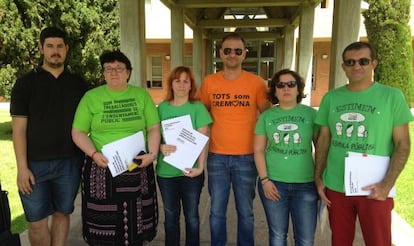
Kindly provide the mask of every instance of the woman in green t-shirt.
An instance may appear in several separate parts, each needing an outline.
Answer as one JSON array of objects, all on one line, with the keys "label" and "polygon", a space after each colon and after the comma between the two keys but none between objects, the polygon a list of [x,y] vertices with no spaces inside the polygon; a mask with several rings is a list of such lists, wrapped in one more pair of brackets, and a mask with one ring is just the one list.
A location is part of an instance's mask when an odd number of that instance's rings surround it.
[{"label": "woman in green t-shirt", "polygon": [[[159,149],[160,137],[160,127],[158,114],[154,102],[146,89],[128,84],[132,69],[130,60],[120,51],[112,51],[101,54],[100,60],[106,84],[96,87],[85,94],[78,106],[73,123],[72,134],[73,139],[77,146],[87,155],[82,170],[82,210],[83,236],[89,245],[143,245],[145,241],[150,241],[155,237],[158,220],[158,213],[157,200],[153,162],[156,158]],[[104,145],[142,131],[146,145],[147,154],[136,156],[141,162],[140,166],[131,171],[126,171],[113,178],[108,167],[109,159],[101,152]]]},{"label": "woman in green t-shirt", "polygon": [[305,85],[302,78],[296,72],[286,69],[276,73],[271,80],[268,98],[275,105],[261,114],[256,125],[254,154],[256,167],[260,178],[258,189],[266,214],[269,231],[269,245],[287,245],[287,235],[289,224],[289,216],[291,217],[294,233],[295,245],[313,245],[316,225],[318,196],[313,179],[314,162],[312,152],[312,143],[316,143],[318,128],[313,122],[316,115],[316,110],[300,103],[305,96],[303,92]]},{"label": "woman in green t-shirt", "polygon": [[[180,212],[182,203],[186,226],[186,240],[185,245],[199,245],[199,218],[198,207],[200,199],[200,195],[204,184],[204,168],[206,164],[207,148],[207,144],[203,149],[196,162],[191,164],[182,170],[164,161],[164,156],[168,156],[176,151],[177,146],[165,142],[165,134],[163,141],[160,147],[160,153],[156,167],[157,179],[164,206],[165,220],[164,228],[166,237],[165,239],[166,245],[176,246],[180,246]],[[195,100],[196,88],[195,80],[191,71],[188,67],[180,66],[174,69],[169,76],[167,82],[167,94],[166,98],[158,107],[158,111],[161,121],[171,119],[182,116],[190,115],[192,127],[207,136],[209,126],[212,122],[209,112],[201,102]]]}]

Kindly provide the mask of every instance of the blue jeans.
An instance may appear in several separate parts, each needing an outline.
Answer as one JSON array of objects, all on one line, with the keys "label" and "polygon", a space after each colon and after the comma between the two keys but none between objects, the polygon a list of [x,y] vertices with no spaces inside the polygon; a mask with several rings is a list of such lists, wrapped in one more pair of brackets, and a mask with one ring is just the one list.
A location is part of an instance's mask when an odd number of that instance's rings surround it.
[{"label": "blue jeans", "polygon": [[202,188],[204,184],[204,172],[202,174],[196,177],[192,178],[184,176],[169,178],[157,177],[157,179],[163,201],[165,218],[164,226],[165,230],[165,245],[174,246],[180,246],[180,220],[181,202],[182,204],[185,218],[186,232],[186,240],[185,245],[187,246],[200,245],[199,228],[199,214],[198,209]]},{"label": "blue jeans", "polygon": [[211,199],[210,225],[211,239],[211,246],[225,246],[227,241],[226,220],[226,215],[231,183],[233,189],[238,219],[237,226],[237,245],[254,245],[254,227],[253,204],[253,200],[255,196],[255,182],[257,177],[257,173],[254,162],[253,154],[243,155],[226,155],[209,153],[207,162],[208,178],[208,186]]},{"label": "blue jeans", "polygon": [[287,246],[287,236],[289,224],[289,216],[290,214],[293,226],[295,245],[297,246],[313,246],[317,220],[318,202],[318,196],[314,182],[304,183],[287,183],[272,181],[277,188],[281,197],[279,201],[274,201],[267,199],[264,195],[263,188],[259,180],[258,187],[259,194],[264,208],[269,229],[269,245],[276,246]]},{"label": "blue jeans", "polygon": [[33,192],[27,195],[25,195],[20,192],[19,193],[25,213],[26,218],[28,222],[35,222],[47,217],[55,212],[60,212],[64,214],[71,214],[74,209],[74,201],[78,192],[80,181],[80,161],[76,158],[72,158],[70,159],[35,161],[28,162],[28,166],[35,178],[36,183],[32,186]]}]

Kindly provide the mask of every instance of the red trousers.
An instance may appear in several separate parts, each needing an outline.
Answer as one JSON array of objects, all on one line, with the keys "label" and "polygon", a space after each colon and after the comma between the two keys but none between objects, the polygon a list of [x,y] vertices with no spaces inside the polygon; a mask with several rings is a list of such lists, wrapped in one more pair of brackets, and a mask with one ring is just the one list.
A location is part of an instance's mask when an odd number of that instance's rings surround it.
[{"label": "red trousers", "polygon": [[391,235],[391,212],[395,203],[392,198],[388,198],[384,201],[368,199],[364,196],[347,196],[343,193],[337,192],[332,190],[326,189],[326,194],[332,205],[328,207],[330,225],[332,233],[332,246],[352,246],[355,234],[356,222],[356,216],[358,216],[364,240],[366,246],[389,246],[392,244]]}]

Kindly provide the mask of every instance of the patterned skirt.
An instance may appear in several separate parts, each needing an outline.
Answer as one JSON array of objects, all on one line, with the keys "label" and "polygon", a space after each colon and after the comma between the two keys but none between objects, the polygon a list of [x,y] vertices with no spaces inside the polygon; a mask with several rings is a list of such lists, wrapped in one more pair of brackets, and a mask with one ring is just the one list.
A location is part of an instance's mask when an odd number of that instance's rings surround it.
[{"label": "patterned skirt", "polygon": [[123,245],[127,246],[138,245],[143,245],[144,242],[153,240],[156,234],[156,229],[158,222],[158,207],[153,164],[145,168],[138,168],[131,172],[126,172],[113,178],[108,169],[99,168],[91,159],[86,157],[82,173],[82,211],[83,233],[84,239],[89,245],[104,246],[118,246]]}]

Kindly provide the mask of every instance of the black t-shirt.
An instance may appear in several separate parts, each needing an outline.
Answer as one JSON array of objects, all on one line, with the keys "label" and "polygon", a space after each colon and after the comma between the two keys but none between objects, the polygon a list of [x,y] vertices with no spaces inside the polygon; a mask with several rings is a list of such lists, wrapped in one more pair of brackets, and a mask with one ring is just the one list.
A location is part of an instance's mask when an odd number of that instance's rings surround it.
[{"label": "black t-shirt", "polygon": [[88,88],[83,78],[75,75],[66,70],[56,78],[50,73],[44,70],[39,66],[28,73],[17,79],[11,93],[11,97],[10,112],[13,117],[28,117],[27,134],[27,161],[61,159],[73,157],[79,155],[79,150],[72,141],[71,133],[73,118],[78,104],[81,98]]}]

